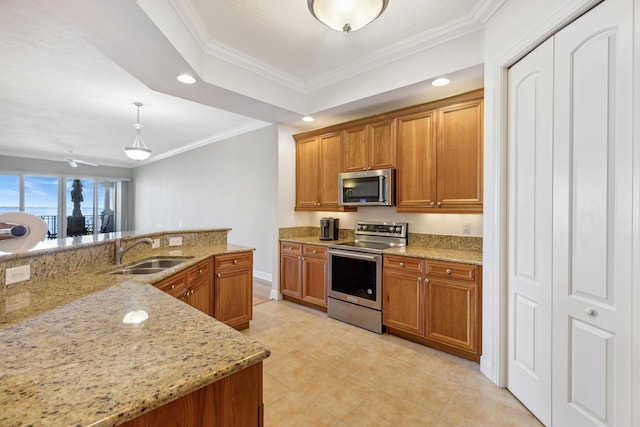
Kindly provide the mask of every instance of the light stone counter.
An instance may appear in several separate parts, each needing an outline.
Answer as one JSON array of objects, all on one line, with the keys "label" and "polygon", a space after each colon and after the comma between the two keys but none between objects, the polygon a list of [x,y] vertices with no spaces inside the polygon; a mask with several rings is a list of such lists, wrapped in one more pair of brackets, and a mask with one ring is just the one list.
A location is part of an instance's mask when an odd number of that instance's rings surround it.
[{"label": "light stone counter", "polygon": [[397,255],[436,260],[471,264],[476,265],[482,265],[482,253],[478,251],[449,249],[414,246],[408,246],[404,247],[387,249],[383,251],[383,254],[388,255]]},{"label": "light stone counter", "polygon": [[[0,331],[0,426],[32,425],[47,426],[114,426],[263,360],[270,354],[267,348],[242,334],[153,287],[125,281],[121,285],[108,288]],[[150,317],[139,325],[123,324],[123,318],[129,311],[145,310]]]},{"label": "light stone counter", "polygon": [[[222,238],[201,239],[200,243],[152,250],[137,246],[119,267],[105,260],[105,252],[111,255],[113,244],[91,246],[80,251],[43,252],[28,259],[36,273],[29,282],[0,286],[0,425],[110,426],[117,425],[261,361],[270,355],[267,348],[233,329],[155,288],[152,284],[213,255],[250,251],[254,248],[226,244],[226,229]],[[190,257],[184,263],[152,276],[110,275],[104,273],[152,256]],[[150,316],[140,325],[123,324],[125,313],[144,309]],[[17,256],[9,255],[7,263],[22,262]]]}]

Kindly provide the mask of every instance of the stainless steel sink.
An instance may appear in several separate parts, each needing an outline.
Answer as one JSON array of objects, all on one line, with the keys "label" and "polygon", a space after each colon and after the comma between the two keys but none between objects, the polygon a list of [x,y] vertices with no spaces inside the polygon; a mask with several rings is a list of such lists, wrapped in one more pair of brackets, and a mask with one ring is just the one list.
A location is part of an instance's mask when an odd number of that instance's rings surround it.
[{"label": "stainless steel sink", "polygon": [[109,272],[108,274],[119,275],[123,275],[128,274],[137,275],[152,274],[161,272],[169,268],[176,266],[185,262],[193,257],[171,258],[173,257],[159,257],[142,261],[132,265]]}]

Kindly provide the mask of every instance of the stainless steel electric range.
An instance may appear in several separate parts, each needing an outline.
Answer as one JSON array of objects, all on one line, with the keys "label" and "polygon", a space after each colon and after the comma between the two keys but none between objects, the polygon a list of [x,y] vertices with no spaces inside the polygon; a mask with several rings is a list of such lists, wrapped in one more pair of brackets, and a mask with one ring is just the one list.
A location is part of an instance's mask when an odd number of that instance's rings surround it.
[{"label": "stainless steel electric range", "polygon": [[329,245],[329,257],[328,316],[380,334],[384,332],[382,321],[382,254],[384,249],[395,247],[406,246],[408,238],[408,223],[357,221],[355,231],[355,241],[346,243]]}]

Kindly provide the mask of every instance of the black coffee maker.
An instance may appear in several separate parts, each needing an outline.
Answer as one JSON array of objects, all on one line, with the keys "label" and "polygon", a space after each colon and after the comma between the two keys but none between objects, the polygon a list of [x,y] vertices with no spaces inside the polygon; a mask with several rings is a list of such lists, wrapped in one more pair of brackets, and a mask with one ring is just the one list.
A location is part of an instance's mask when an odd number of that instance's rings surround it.
[{"label": "black coffee maker", "polygon": [[338,218],[324,217],[326,218],[321,218],[320,223],[320,240],[338,240],[339,232],[339,225],[338,227],[339,220]]}]

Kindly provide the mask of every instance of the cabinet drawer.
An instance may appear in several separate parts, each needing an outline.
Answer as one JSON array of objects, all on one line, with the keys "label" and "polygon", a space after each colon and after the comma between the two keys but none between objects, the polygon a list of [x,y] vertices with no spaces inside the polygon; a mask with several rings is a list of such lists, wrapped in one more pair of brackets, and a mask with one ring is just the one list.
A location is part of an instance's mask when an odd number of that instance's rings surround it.
[{"label": "cabinet drawer", "polygon": [[431,261],[427,261],[427,276],[435,276],[475,282],[477,277],[477,268],[475,265],[455,263]]},{"label": "cabinet drawer", "polygon": [[215,271],[219,272],[230,269],[241,268],[252,268],[252,252],[243,252],[241,253],[236,253],[224,255],[216,256],[215,259]]},{"label": "cabinet drawer", "polygon": [[186,274],[182,273],[178,273],[178,274],[154,284],[157,288],[175,297],[177,296],[187,288],[187,278]]},{"label": "cabinet drawer", "polygon": [[301,256],[302,254],[302,244],[287,242],[281,242],[281,254],[285,254],[295,256]]},{"label": "cabinet drawer", "polygon": [[321,258],[326,259],[327,255],[328,247],[326,246],[312,245],[303,245],[303,256],[308,257]]},{"label": "cabinet drawer", "polygon": [[384,255],[383,267],[387,269],[391,269],[413,273],[417,273],[422,274],[424,269],[424,262],[422,259],[409,257]]},{"label": "cabinet drawer", "polygon": [[207,279],[211,277],[211,265],[210,260],[206,260],[201,262],[191,267],[187,271],[187,280],[190,285],[199,281],[203,279]]}]

